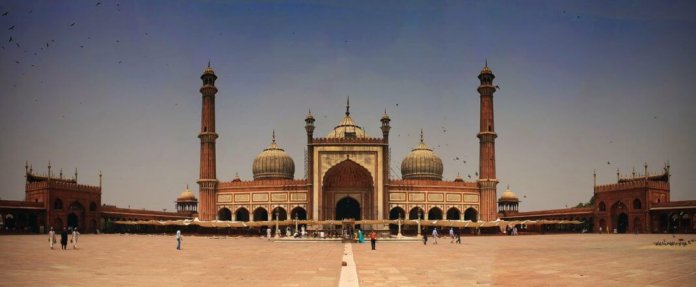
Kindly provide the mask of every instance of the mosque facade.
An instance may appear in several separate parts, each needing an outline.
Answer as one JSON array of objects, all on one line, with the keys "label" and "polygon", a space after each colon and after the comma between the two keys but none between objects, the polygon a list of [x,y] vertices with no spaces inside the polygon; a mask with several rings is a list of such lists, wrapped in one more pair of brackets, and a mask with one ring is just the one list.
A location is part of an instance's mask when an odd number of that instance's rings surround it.
[{"label": "mosque facade", "polygon": [[340,220],[344,219],[367,220],[394,219],[434,219],[497,220],[496,187],[498,183],[495,170],[495,140],[497,136],[494,126],[493,98],[496,88],[492,82],[495,77],[487,64],[478,76],[480,83],[477,89],[480,96],[480,130],[477,135],[480,144],[479,177],[476,181],[465,181],[459,176],[453,181],[443,180],[443,162],[427,144],[422,131],[420,139],[412,150],[401,162],[401,179],[390,178],[390,160],[389,156],[391,120],[385,111],[379,122],[382,135],[369,136],[351,116],[349,101],[341,121],[325,136],[315,134],[315,119],[310,110],[305,119],[306,147],[307,151],[306,166],[307,174],[305,179],[295,179],[295,161],[283,150],[274,133],[270,145],[259,153],[252,164],[253,180],[243,180],[236,176],[232,181],[220,181],[216,174],[216,143],[218,136],[215,129],[215,99],[218,91],[215,85],[217,77],[209,65],[201,76],[203,84],[200,90],[202,98],[201,128],[198,137],[200,141],[199,208],[198,215],[201,220],[261,221],[279,219]]}]

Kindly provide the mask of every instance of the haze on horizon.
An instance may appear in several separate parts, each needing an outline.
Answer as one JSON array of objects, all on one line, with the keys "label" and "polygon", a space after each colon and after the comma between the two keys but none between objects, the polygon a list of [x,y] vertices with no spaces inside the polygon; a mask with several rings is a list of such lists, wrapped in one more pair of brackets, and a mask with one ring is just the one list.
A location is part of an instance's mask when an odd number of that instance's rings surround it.
[{"label": "haze on horizon", "polygon": [[696,86],[696,4],[692,1],[532,2],[394,1],[379,2],[271,1],[2,1],[0,10],[0,44],[0,199],[24,199],[24,164],[28,160],[35,172],[45,173],[49,159],[56,176],[61,168],[68,177],[78,168],[80,183],[97,185],[99,169],[104,175],[102,202],[123,207],[174,210],[174,200],[188,183],[196,194],[199,168],[200,76],[210,59],[217,76],[217,179],[229,182],[237,172],[243,180],[252,180],[251,166],[254,157],[268,145],[274,128],[280,145],[295,159],[295,178],[303,178],[306,141],[303,120],[309,108],[317,119],[315,136],[325,136],[344,114],[346,97],[350,96],[352,118],[372,136],[380,136],[379,120],[385,108],[391,118],[392,177],[398,177],[401,160],[417,143],[420,128],[424,129],[426,142],[443,159],[445,179],[452,180],[459,173],[467,180],[478,171],[478,133],[479,115],[478,74],[487,58],[500,89],[495,95],[496,156],[500,195],[507,185],[521,198],[521,211],[571,207],[592,197],[593,170],[597,171],[597,183],[615,183],[617,167],[623,175],[642,171],[646,161],[651,172],[660,172],[667,161],[671,163],[671,200],[696,199],[696,178],[688,175],[696,169],[695,134]]}]

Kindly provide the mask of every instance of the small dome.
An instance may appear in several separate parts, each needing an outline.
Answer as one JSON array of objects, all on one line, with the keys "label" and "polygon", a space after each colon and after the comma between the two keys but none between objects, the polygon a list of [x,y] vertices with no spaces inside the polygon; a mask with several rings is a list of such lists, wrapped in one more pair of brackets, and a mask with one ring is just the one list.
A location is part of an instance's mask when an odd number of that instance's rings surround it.
[{"label": "small dome", "polygon": [[188,185],[186,189],[181,193],[179,197],[177,197],[177,201],[197,201],[197,200],[194,194],[189,190]]},{"label": "small dome", "polygon": [[479,73],[482,74],[492,74],[492,70],[488,67],[487,63],[487,59],[485,63],[485,64],[481,72]]},{"label": "small dome", "polygon": [[339,123],[326,137],[329,138],[363,138],[367,137],[367,136],[363,129],[354,123],[353,119],[350,117],[350,113],[349,109],[350,107],[348,98],[346,109],[346,112],[344,117]]},{"label": "small dome", "polygon": [[401,168],[402,178],[405,179],[415,179],[438,180],[442,180],[443,168],[442,160],[424,143],[422,129],[420,143],[406,156],[402,162]]},{"label": "small dome", "polygon": [[210,62],[209,60],[208,65],[204,71],[203,75],[210,74],[215,75],[215,74],[211,66],[210,67]]},{"label": "small dome", "polygon": [[293,179],[295,169],[294,162],[290,156],[282,149],[278,147],[275,141],[275,132],[273,132],[273,140],[269,147],[265,149],[255,158],[252,169],[254,178],[254,180],[279,178],[286,179]]},{"label": "small dome", "polygon": [[499,201],[517,201],[519,200],[517,196],[510,190],[509,186],[508,186],[499,199]]}]

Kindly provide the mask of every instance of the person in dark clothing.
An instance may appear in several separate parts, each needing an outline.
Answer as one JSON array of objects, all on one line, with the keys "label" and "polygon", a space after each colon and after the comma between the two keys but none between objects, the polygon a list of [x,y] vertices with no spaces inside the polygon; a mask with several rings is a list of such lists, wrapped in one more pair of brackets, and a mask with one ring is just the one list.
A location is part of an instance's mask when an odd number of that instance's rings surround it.
[{"label": "person in dark clothing", "polygon": [[423,237],[423,244],[426,245],[427,245],[427,241],[428,239],[427,235],[427,231],[424,229],[422,233]]},{"label": "person in dark clothing", "polygon": [[456,242],[457,244],[461,244],[461,236],[460,232],[461,233],[459,229],[458,229],[456,233]]},{"label": "person in dark clothing", "polygon": [[68,237],[68,233],[66,228],[64,227],[61,233],[61,246],[63,250],[67,250]]}]

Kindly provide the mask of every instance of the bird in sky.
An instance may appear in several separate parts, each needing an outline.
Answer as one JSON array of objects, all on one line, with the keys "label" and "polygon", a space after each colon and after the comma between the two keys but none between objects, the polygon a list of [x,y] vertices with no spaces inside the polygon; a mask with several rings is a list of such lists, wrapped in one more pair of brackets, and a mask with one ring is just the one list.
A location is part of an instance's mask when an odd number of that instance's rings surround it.
[{"label": "bird in sky", "polygon": [[101,5],[101,2],[97,2],[96,5],[97,6]]},{"label": "bird in sky", "polygon": [[8,42],[12,42],[13,41],[13,37],[11,35]]},{"label": "bird in sky", "polygon": [[8,30],[13,30],[15,27],[15,25],[12,25],[11,28],[10,26]]},{"label": "bird in sky", "polygon": [[70,28],[71,27],[75,26],[76,22],[74,22],[70,24]]},{"label": "bird in sky", "polygon": [[9,13],[9,11],[7,11],[3,13],[2,16],[7,16]]},{"label": "bird in sky", "polygon": [[612,163],[608,161],[607,164],[608,165],[610,165]]}]

